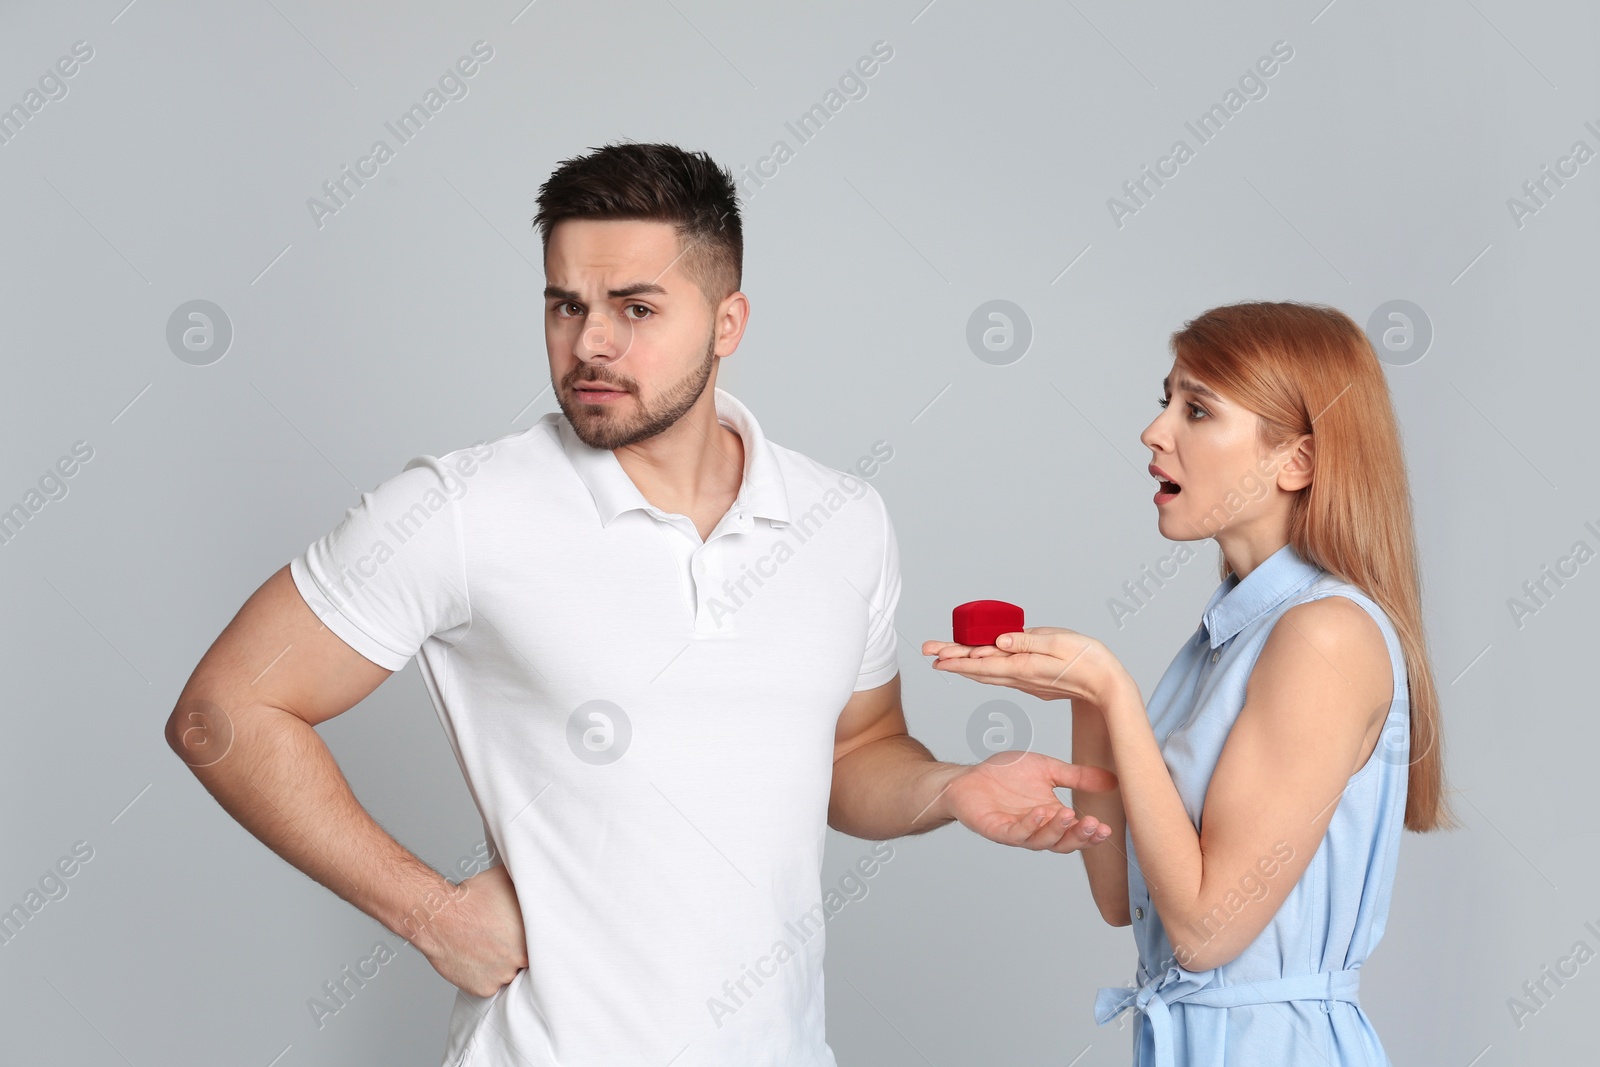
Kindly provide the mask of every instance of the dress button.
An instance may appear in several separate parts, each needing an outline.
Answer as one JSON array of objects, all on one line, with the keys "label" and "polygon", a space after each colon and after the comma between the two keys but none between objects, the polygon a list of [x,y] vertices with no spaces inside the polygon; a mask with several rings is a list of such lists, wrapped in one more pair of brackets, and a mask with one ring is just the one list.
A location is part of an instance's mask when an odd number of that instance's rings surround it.
[{"label": "dress button", "polygon": [[1144,917],[1144,910],[1141,906],[1134,909],[1134,918],[1141,921]]},{"label": "dress button", "polygon": [[1210,661],[1214,664],[1217,662],[1220,656],[1221,650],[1219,647],[1218,649],[1214,650]]}]

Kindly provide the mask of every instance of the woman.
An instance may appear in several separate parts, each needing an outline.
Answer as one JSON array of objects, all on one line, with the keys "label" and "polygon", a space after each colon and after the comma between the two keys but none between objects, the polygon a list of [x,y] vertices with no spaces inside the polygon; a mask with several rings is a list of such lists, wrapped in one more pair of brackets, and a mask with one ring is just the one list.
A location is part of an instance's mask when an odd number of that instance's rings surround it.
[{"label": "woman", "polygon": [[1143,1017],[1135,1031],[1135,1065],[1263,1064],[1374,1065],[1390,1062],[1357,999],[1359,969],[1384,932],[1402,827],[1422,832],[1454,824],[1444,805],[1438,701],[1424,640],[1408,491],[1399,438],[1382,369],[1361,330],[1337,309],[1290,303],[1247,303],[1211,309],[1173,335],[1174,364],[1163,385],[1162,411],[1140,436],[1152,453],[1159,530],[1169,540],[1217,540],[1222,578],[1195,634],[1178,653],[1146,706],[1133,679],[1103,643],[1070,630],[1037,626],[981,648],[927,641],[934,668],[1072,703],[1073,761],[1115,771],[1118,790],[1074,796],[1077,825],[1056,841],[1043,829],[1035,845],[1065,852],[1107,838],[1126,841],[1126,854],[1095,848],[1082,852],[1093,896],[1107,923],[1133,926],[1139,957],[1136,988],[1101,989],[1095,1011],[1102,1025],[1130,1007]]}]

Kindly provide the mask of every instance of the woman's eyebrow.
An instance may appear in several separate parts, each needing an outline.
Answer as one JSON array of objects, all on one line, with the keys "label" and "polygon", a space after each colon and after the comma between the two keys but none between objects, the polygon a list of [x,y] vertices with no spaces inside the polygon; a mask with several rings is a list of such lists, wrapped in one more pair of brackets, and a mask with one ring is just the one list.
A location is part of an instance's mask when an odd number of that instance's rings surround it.
[{"label": "woman's eyebrow", "polygon": [[[1178,381],[1179,388],[1201,397],[1217,402],[1222,402],[1222,398],[1212,390],[1202,384],[1187,378],[1183,378]],[[1163,379],[1163,387],[1170,392],[1170,384],[1169,379]]]}]

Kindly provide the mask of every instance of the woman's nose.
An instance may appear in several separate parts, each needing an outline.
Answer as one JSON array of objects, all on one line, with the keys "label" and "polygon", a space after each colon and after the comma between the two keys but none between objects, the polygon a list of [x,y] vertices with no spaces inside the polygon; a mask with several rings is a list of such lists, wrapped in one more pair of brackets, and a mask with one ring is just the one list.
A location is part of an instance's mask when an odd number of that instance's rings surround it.
[{"label": "woman's nose", "polygon": [[1144,429],[1139,438],[1142,444],[1154,451],[1165,451],[1166,436],[1161,430],[1162,417],[1158,416]]}]

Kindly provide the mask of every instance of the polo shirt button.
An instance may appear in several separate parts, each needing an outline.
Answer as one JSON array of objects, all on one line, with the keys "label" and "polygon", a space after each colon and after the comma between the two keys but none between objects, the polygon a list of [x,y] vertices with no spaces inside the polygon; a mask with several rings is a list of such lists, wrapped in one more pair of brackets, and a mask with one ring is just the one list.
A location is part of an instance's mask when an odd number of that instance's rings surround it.
[{"label": "polo shirt button", "polygon": [[1135,919],[1140,920],[1144,919],[1144,911],[1142,907],[1135,907],[1134,914]]}]

